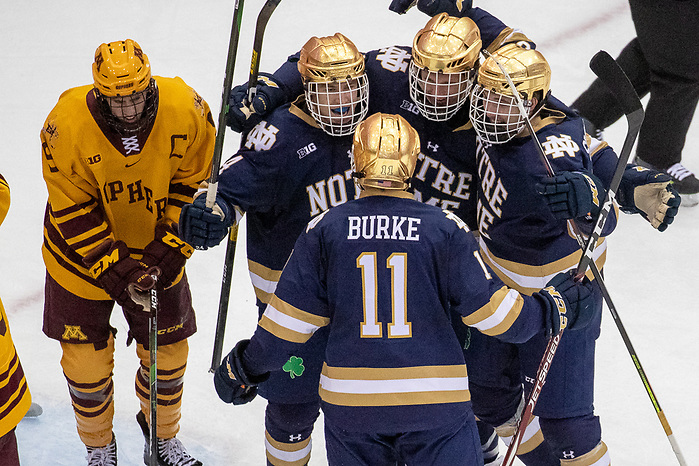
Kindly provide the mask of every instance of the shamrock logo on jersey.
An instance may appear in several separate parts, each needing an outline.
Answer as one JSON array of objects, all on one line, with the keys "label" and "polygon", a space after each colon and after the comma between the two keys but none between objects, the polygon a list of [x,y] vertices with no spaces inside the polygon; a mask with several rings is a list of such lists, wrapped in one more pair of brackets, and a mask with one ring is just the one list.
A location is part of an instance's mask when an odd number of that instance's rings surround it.
[{"label": "shamrock logo on jersey", "polygon": [[289,372],[292,379],[298,376],[301,376],[305,370],[305,366],[303,364],[303,359],[295,356],[291,356],[289,360],[284,364],[283,369],[285,372]]}]

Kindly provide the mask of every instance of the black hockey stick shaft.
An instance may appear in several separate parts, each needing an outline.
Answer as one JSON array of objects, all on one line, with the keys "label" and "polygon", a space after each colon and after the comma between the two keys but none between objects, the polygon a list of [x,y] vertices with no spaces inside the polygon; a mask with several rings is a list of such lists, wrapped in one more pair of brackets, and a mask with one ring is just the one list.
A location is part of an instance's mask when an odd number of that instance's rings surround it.
[{"label": "black hockey stick shaft", "polygon": [[211,172],[209,178],[207,191],[206,206],[210,208],[214,207],[218,182],[218,177],[223,148],[224,139],[226,127],[226,118],[228,111],[228,103],[236,59],[242,19],[244,0],[236,0],[233,15],[233,20],[229,42],[222,94],[222,100],[219,114],[217,130],[215,141]]},{"label": "black hockey stick shaft", "polygon": [[[243,10],[243,0],[236,0],[227,57],[222,94],[221,110],[219,114],[218,125],[211,173],[207,190],[206,206],[212,208],[215,203],[218,184],[218,178],[223,147],[223,143],[226,127],[226,117],[229,107],[229,99],[237,53]],[[217,318],[217,323],[214,341],[214,347],[210,372],[214,371],[219,365],[221,350],[219,347],[217,356],[217,343],[219,339],[219,334],[223,335],[228,309],[228,299],[231,282],[231,275],[235,250],[235,240],[232,247],[228,244],[224,262],[221,290]],[[228,233],[237,237],[237,225]]]},{"label": "black hockey stick shaft", "polygon": [[[600,51],[591,60],[590,67],[603,82],[607,83],[611,91],[617,96],[627,116],[629,123],[628,131],[610,187],[606,200],[610,209],[628,160],[630,152],[643,120],[643,111],[640,101],[627,77],[612,58],[605,51]],[[609,211],[608,209],[602,220],[598,219],[595,224],[598,230],[595,240],[586,245],[575,223],[569,222],[581,247],[585,248],[592,244],[587,262],[596,281],[637,370],[680,465],[686,465],[678,444],[673,436],[672,431],[655,395],[609,293],[601,274],[592,258],[592,253]],[[521,419],[519,427],[502,465],[511,465],[516,451],[531,417],[538,394],[543,383],[540,376],[543,372],[545,378],[544,363],[552,358],[558,345],[552,343],[555,338],[560,338],[560,334],[550,340],[537,373],[536,383]],[[551,176],[553,171],[533,130],[530,125],[530,133],[535,142]],[[578,275],[581,280],[586,270]]]},{"label": "black hockey stick shaft", "polygon": [[281,0],[268,0],[262,8],[257,18],[255,33],[253,43],[253,50],[251,60],[250,73],[248,83],[248,91],[247,102],[250,103],[255,96],[257,87],[257,79],[259,72],[260,57],[265,30],[269,19]]},{"label": "black hockey stick shaft", "polygon": [[238,224],[235,224],[230,228],[224,261],[222,276],[222,284],[220,294],[216,329],[214,338],[214,342],[211,365],[209,371],[213,373],[217,369],[220,364],[227,317],[234,262],[237,242]]},{"label": "black hockey stick shaft", "polygon": [[[150,414],[150,434],[149,445],[150,455],[149,466],[158,466],[157,429],[157,353],[158,347],[157,342],[158,330],[157,326],[158,302],[158,296],[155,284],[150,291],[149,335],[149,357],[150,361],[149,374],[149,392]],[[151,275],[155,280],[157,286],[157,275]]]},{"label": "black hockey stick shaft", "polygon": [[651,386],[648,378],[623,324],[615,306],[603,281],[601,275],[594,262],[591,262],[590,266],[596,280],[600,285],[601,292],[609,309],[615,323],[629,354],[640,377],[644,387],[650,399],[657,416],[670,443],[678,462],[682,466],[686,466],[686,462],[684,458],[667,419]]},{"label": "black hockey stick shaft", "polygon": [[[237,224],[230,229],[225,257],[216,329],[210,372],[214,372],[220,364],[222,353],[230,292],[237,240],[238,228]],[[257,17],[248,84],[248,97],[246,101],[250,102],[255,95],[257,79],[259,72],[259,64],[264,34],[269,19],[281,0],[267,0]]]},{"label": "black hockey stick shaft", "polygon": [[641,127],[644,117],[644,112],[640,100],[627,76],[613,58],[605,51],[600,51],[590,60],[590,68],[609,89],[615,97],[626,115],[628,126],[627,133],[621,151],[618,155],[619,159],[602,207],[598,215],[592,231],[589,236],[576,272],[577,277],[583,277],[589,265],[592,261],[593,252],[601,234],[608,215],[613,205],[613,202],[633,147]]},{"label": "black hockey stick shaft", "polygon": [[605,200],[604,206],[595,225],[595,230],[588,240],[585,251],[578,267],[578,273],[585,273],[586,263],[589,264],[624,343],[638,373],[675,455],[680,465],[685,466],[686,462],[665,415],[657,399],[646,374],[608,291],[592,258],[592,252],[603,226],[617,190],[644,117],[642,106],[638,97],[627,77],[611,56],[606,52],[600,51],[591,59],[590,66],[593,71],[615,96],[623,109],[628,121],[628,131],[619,158],[618,164]]}]

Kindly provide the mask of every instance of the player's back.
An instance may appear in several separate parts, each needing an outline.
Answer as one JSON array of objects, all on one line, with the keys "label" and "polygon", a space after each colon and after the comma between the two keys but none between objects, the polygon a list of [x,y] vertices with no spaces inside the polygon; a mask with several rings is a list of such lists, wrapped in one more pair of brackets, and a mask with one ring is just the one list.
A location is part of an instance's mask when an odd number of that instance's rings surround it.
[{"label": "player's back", "polygon": [[470,409],[467,376],[460,346],[452,329],[449,314],[448,268],[451,236],[459,232],[459,226],[440,209],[417,202],[413,199],[382,196],[369,196],[332,209],[313,227],[322,238],[323,246],[320,259],[325,277],[331,324],[320,390],[326,416],[337,416],[363,430],[368,418],[372,429],[392,431],[425,429],[465,413]]}]

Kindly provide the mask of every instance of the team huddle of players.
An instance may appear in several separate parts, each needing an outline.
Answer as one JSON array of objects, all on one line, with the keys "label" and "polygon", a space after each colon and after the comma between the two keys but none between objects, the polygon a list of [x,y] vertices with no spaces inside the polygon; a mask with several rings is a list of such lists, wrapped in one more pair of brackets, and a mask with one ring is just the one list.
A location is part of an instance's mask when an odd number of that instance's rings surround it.
[{"label": "team huddle of players", "polygon": [[[343,34],[311,38],[272,75],[265,74],[251,103],[243,85],[232,89],[227,124],[244,135],[240,150],[221,166],[214,206],[206,206],[206,180],[211,170],[215,128],[207,102],[178,78],[152,77],[147,56],[133,39],[100,45],[93,66],[94,83],[64,92],[42,129],[43,169],[49,192],[43,250],[47,271],[44,333],[61,342],[63,371],[69,386],[80,438],[87,447],[89,465],[116,465],[117,449],[112,429],[114,329],[108,324],[114,302],[122,305],[141,363],[135,378],[141,408],[136,417],[147,441],[143,459],[149,464],[149,363],[147,314],[138,303],[139,294],[156,287],[160,293],[157,403],[158,465],[200,465],[177,440],[189,337],[197,330],[184,265],[194,250],[214,247],[245,216],[248,265],[260,316],[255,335],[238,343],[214,374],[215,391],[226,403],[249,403],[258,393],[266,399],[266,462],[273,465],[303,465],[310,461],[312,427],[323,409],[328,463],[340,465],[416,464],[455,465],[497,464],[499,439],[511,441],[548,339],[566,330],[518,454],[527,465],[603,465],[611,463],[593,407],[594,357],[603,299],[592,274],[579,281],[573,275],[582,251],[571,229],[590,234],[618,163],[612,147],[587,135],[581,117],[551,94],[551,67],[532,41],[484,11],[461,2],[433,2],[436,6],[410,46],[391,46],[363,53]],[[629,164],[617,194],[621,210],[642,214],[654,227],[664,231],[676,215],[680,199],[665,174]],[[592,259],[600,270],[606,258],[606,236],[615,229],[618,207],[609,216]],[[392,7],[405,9],[410,2],[394,1]]]}]

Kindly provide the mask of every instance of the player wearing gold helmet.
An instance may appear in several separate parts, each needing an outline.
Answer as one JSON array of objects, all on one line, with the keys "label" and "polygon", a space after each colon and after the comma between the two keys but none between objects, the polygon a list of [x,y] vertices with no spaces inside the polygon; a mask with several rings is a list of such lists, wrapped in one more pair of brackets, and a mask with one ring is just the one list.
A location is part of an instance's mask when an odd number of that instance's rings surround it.
[{"label": "player wearing gold helmet", "polygon": [[[479,163],[480,242],[484,260],[503,281],[524,294],[532,293],[555,273],[575,269],[581,256],[580,245],[570,233],[567,220],[572,220],[583,233],[591,229],[605,194],[605,187],[598,177],[611,178],[611,173],[592,170],[591,150],[580,117],[550,94],[551,69],[541,52],[508,45],[489,56],[481,65],[470,103],[470,116],[481,142],[476,155]],[[601,466],[611,464],[607,448],[601,438],[600,422],[593,409],[595,341],[599,335],[603,299],[599,287],[594,287],[594,317],[591,325],[578,332],[565,332],[534,411],[546,442],[561,464]],[[467,364],[477,375],[492,371],[490,380],[496,380],[504,371],[492,370],[494,359],[509,361],[504,367],[519,366],[526,387],[534,380],[548,337],[542,333],[523,345],[506,345],[479,334],[472,334],[473,350],[465,352]],[[482,390],[481,394],[489,409],[486,415],[478,412],[479,417],[497,426],[498,433],[505,439],[514,434],[521,398],[517,390]],[[555,176],[551,176],[527,127],[526,118],[530,121]],[[600,271],[605,263],[606,242],[602,238],[595,249],[594,259]],[[616,211],[609,215],[601,235],[609,235],[616,225]],[[474,381],[480,386],[486,378]],[[520,448],[526,452],[528,446],[524,443]]]},{"label": "player wearing gold helmet", "polygon": [[[197,196],[193,203],[183,207],[179,229],[190,244],[204,249],[218,245],[227,234],[228,227],[246,214],[246,239],[248,264],[260,316],[269,302],[296,240],[311,219],[334,207],[359,196],[352,179],[349,155],[354,130],[367,113],[369,91],[364,57],[350,40],[339,32],[331,36],[312,37],[305,43],[294,65],[302,82],[303,91],[295,102],[276,108],[247,133],[242,148],[225,163],[220,173],[216,204],[224,219],[205,207],[205,196]],[[311,454],[311,433],[319,411],[318,386],[323,357],[317,350],[324,344],[327,330],[321,330],[305,347],[287,358],[284,370],[275,371],[260,388],[260,393],[267,401],[265,420],[267,461],[272,465],[307,464]]]},{"label": "player wearing gold helmet", "polygon": [[[481,46],[491,53],[511,42],[525,49],[534,46],[522,33],[508,27],[478,7],[460,13],[468,14],[468,18],[449,17],[446,13],[436,15],[416,34],[413,47],[393,46],[366,52],[366,72],[372,87],[369,114],[377,111],[400,114],[418,131],[422,140],[422,152],[418,159],[412,186],[415,197],[423,202],[452,210],[474,229],[479,226],[477,197],[478,183],[478,169],[475,156],[477,144],[475,132],[469,118],[469,107],[465,99],[475,77],[474,70],[479,60],[478,53]],[[257,95],[268,103],[303,93],[303,88],[293,55],[274,75],[276,87],[261,85]],[[533,436],[529,451],[520,457],[527,464],[557,464],[558,460],[544,447],[539,451],[533,443],[542,441],[541,432]],[[669,209],[661,202],[656,202],[644,216],[653,219],[655,226],[664,224],[656,218],[671,220],[677,209]],[[613,168],[617,158],[610,147],[602,145],[593,147],[594,161]],[[483,441],[488,454],[487,461],[496,461],[497,438],[484,431]],[[487,184],[482,189],[497,193],[499,186]],[[488,181],[494,179],[486,173]],[[609,171],[600,169],[602,175]],[[261,108],[253,102],[255,109]],[[288,96],[278,97],[286,92]]]},{"label": "player wearing gold helmet", "polygon": [[549,331],[549,322],[560,323],[560,314],[553,297],[557,295],[573,326],[586,324],[585,304],[590,284],[580,285],[564,274],[553,279],[549,288],[528,297],[506,287],[482,264],[477,244],[464,223],[453,213],[415,201],[407,190],[421,149],[419,135],[402,116],[376,113],[359,124],[354,136],[352,154],[356,180],[362,189],[360,197],[313,218],[299,238],[252,339],[239,342],[216,372],[214,380],[218,396],[226,402],[248,402],[254,398],[256,387],[300,347],[308,345],[318,332],[329,328],[327,343],[316,349],[324,358],[319,388],[324,416],[328,464],[471,466],[483,463],[468,387],[470,377],[449,315],[454,314],[463,323],[508,342],[524,341],[539,331]]},{"label": "player wearing gold helmet", "polygon": [[158,386],[169,388],[158,393],[158,439],[160,464],[185,466],[202,464],[189,456],[175,435],[179,429],[184,374],[188,351],[187,338],[197,330],[184,266],[193,249],[178,237],[177,224],[181,207],[191,200],[200,182],[210,174],[215,128],[207,103],[179,78],[152,77],[148,56],[132,39],[99,45],[93,64],[93,84],[64,91],[42,127],[43,175],[49,190],[42,251],[47,271],[43,332],[60,342],[63,353],[61,363],[70,391],[79,436],[88,449],[88,465],[116,465],[116,443],[112,430],[114,407],[112,378],[115,331],[109,322],[115,300],[122,308],[129,327],[127,343],[135,339],[141,364],[136,374],[136,393],[142,406],[136,418],[147,436],[150,416],[149,389],[148,314],[133,299],[127,288],[133,283],[143,290],[156,286],[150,274],[158,272],[159,308]]}]

